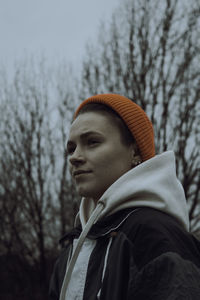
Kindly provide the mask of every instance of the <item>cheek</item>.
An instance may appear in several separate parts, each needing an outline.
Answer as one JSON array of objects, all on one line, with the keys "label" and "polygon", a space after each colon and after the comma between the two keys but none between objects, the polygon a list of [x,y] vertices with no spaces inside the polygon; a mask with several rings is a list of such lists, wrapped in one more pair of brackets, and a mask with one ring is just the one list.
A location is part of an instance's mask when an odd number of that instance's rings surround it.
[{"label": "cheek", "polygon": [[95,150],[88,153],[87,159],[93,168],[96,174],[98,174],[103,179],[104,174],[108,179],[109,171],[112,178],[114,174],[114,172],[117,172],[116,176],[120,176],[123,173],[131,169],[131,156],[130,149],[122,146],[119,142],[116,142],[112,140],[112,143],[107,143],[96,149]]},{"label": "cheek", "polygon": [[122,152],[121,151],[117,151],[113,150],[112,151],[108,151],[103,153],[97,160],[97,172],[98,170],[105,173],[105,175],[109,175],[109,172],[113,174],[113,172],[117,171],[118,172],[122,171],[125,169],[127,169],[128,163],[127,156],[124,156]]},{"label": "cheek", "polygon": [[94,158],[97,169],[97,170],[100,169],[104,168],[108,169],[113,164],[113,160],[114,162],[116,156],[113,150],[111,151],[110,149],[104,148],[106,149],[100,149],[102,150],[97,153],[96,152],[95,158]]},{"label": "cheek", "polygon": [[108,164],[113,172],[116,172],[116,175],[119,176],[128,171],[132,168],[132,157],[130,152],[129,149],[125,148],[116,148],[117,150],[112,152],[112,155],[109,156],[109,159]]}]

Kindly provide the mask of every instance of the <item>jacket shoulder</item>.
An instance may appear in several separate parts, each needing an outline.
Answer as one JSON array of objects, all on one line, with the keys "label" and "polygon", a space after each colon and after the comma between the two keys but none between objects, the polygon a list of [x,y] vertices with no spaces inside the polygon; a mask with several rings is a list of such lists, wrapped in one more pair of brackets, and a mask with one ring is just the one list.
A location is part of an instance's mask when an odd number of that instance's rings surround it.
[{"label": "jacket shoulder", "polygon": [[163,212],[150,208],[141,208],[131,214],[124,224],[121,229],[126,235],[133,244],[134,253],[134,257],[138,268],[142,267],[150,261],[162,254],[168,252],[173,252],[178,253],[182,257],[189,260],[194,262],[198,266],[200,267],[200,253],[197,247],[193,236],[183,228],[175,218]]},{"label": "jacket shoulder", "polygon": [[177,231],[181,234],[186,234],[187,236],[187,233],[184,228],[180,225],[176,219],[168,214],[153,208],[148,208],[144,207],[146,208],[140,208],[136,210],[131,214],[129,216],[124,224],[123,228],[126,232],[130,239],[134,239],[136,234],[140,231],[148,232],[149,234],[155,232],[157,233],[157,238],[159,235],[159,233],[166,236],[168,235],[170,237],[172,232]]},{"label": "jacket shoulder", "polygon": [[174,226],[181,227],[179,228],[185,230],[174,217],[164,212],[157,209],[152,208],[148,207],[141,207],[137,209],[133,211],[128,220],[133,219],[130,221],[144,226],[158,227],[158,223],[163,226]]},{"label": "jacket shoulder", "polygon": [[191,299],[196,300],[200,298],[200,288],[199,284],[200,280],[200,269],[195,266],[191,261],[185,260],[179,255],[173,252],[169,252],[161,255],[150,262],[135,276],[134,275],[131,279],[129,294],[129,299],[155,299],[153,300],[162,299]]}]

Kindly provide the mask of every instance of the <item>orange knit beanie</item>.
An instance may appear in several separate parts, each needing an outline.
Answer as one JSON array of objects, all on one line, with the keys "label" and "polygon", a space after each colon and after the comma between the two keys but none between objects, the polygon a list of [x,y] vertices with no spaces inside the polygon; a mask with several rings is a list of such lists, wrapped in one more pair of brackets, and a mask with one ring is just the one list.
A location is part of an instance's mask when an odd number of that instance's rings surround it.
[{"label": "orange knit beanie", "polygon": [[99,94],[101,95],[96,95],[89,98],[85,100],[80,104],[75,113],[74,118],[76,118],[83,107],[84,106],[89,103],[101,103],[110,107],[121,117],[129,129],[133,136],[137,144],[143,161],[145,161],[155,156],[155,151],[154,138],[153,127],[151,122],[142,108],[135,103],[129,99],[123,96],[116,94]]}]

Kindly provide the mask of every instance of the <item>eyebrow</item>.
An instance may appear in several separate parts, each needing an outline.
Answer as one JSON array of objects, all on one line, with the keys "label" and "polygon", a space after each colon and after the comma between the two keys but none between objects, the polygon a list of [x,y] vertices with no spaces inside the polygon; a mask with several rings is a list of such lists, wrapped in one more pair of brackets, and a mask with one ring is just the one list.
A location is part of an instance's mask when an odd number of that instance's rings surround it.
[{"label": "eyebrow", "polygon": [[[101,133],[94,131],[88,131],[83,133],[80,135],[81,140],[82,139],[84,139],[93,134],[95,135],[99,135],[100,137]],[[74,144],[74,142],[72,140],[68,140],[67,145],[68,147],[70,144]]]}]

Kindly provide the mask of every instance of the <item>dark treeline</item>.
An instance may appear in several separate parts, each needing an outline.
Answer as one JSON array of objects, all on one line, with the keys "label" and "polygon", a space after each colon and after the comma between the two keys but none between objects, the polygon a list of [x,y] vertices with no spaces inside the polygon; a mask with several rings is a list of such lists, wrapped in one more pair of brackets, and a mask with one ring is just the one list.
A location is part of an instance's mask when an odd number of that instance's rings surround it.
[{"label": "dark treeline", "polygon": [[65,151],[66,140],[74,109],[81,100],[93,94],[110,92],[123,94],[131,98],[144,108],[154,124],[157,153],[170,149],[175,150],[178,176],[182,182],[188,202],[191,230],[196,236],[200,238],[200,197],[199,193],[200,179],[200,100],[200,73],[199,69],[200,53],[200,30],[198,26],[200,19],[200,9],[198,1],[166,0],[161,1],[153,0],[124,0],[113,13],[111,24],[102,24],[98,34],[98,42],[89,43],[80,74],[73,78],[71,70],[62,63],[56,68],[50,69],[44,59],[19,62],[12,80],[8,80],[4,69],[0,74],[0,151],[1,155],[0,166],[0,206],[2,218],[0,224],[0,279],[1,283],[0,294],[2,299],[9,300],[47,299],[48,284],[53,265],[60,249],[57,241],[72,227],[80,199],[77,195],[68,173],[68,163]]}]

